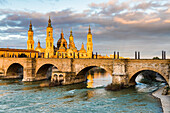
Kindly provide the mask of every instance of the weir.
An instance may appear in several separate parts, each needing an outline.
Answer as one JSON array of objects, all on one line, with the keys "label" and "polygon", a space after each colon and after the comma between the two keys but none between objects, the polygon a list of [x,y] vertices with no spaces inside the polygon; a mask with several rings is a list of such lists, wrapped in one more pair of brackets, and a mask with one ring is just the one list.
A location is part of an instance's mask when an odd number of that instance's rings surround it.
[{"label": "weir", "polygon": [[[52,77],[58,79],[56,80],[62,81],[63,85],[68,84],[72,84],[82,82],[86,80],[85,76],[86,72],[94,67],[98,67],[103,69],[109,73],[113,77],[112,82],[113,84],[134,85],[135,85],[135,74],[142,71],[146,70],[150,70],[158,73],[165,79],[168,84],[170,84],[170,59],[162,59],[158,60],[148,59],[99,59],[81,59],[65,58],[61,59],[53,58],[0,58],[0,77],[3,78],[14,78],[10,75],[14,75],[15,77],[16,78],[20,76],[22,72],[23,77],[23,81],[33,81],[47,79],[46,73],[50,66],[54,66],[58,69],[57,70],[56,72],[52,73]],[[17,71],[21,69],[23,70],[23,71]],[[60,80],[61,78],[61,74],[62,76],[62,80]]]}]

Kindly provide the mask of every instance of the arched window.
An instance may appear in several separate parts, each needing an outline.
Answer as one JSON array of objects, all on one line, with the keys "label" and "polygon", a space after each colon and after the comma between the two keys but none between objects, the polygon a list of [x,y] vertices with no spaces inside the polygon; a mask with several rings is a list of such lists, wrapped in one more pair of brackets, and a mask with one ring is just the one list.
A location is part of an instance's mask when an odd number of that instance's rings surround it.
[{"label": "arched window", "polygon": [[50,36],[50,30],[49,32],[49,38]]},{"label": "arched window", "polygon": [[57,77],[59,75],[55,74],[54,73],[54,77]]},{"label": "arched window", "polygon": [[62,73],[61,75],[60,73],[59,77],[63,77]]},{"label": "arched window", "polygon": [[89,38],[89,42],[91,42],[91,38]]},{"label": "arched window", "polygon": [[29,35],[29,40],[31,40],[31,35]]}]

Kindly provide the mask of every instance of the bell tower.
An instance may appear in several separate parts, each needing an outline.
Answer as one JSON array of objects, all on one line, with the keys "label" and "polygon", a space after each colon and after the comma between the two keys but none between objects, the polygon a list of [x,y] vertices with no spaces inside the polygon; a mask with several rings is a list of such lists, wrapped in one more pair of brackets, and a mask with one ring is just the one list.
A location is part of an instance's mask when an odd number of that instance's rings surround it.
[{"label": "bell tower", "polygon": [[34,50],[34,44],[33,35],[32,24],[30,20],[29,31],[28,29],[28,34],[27,47],[28,50]]},{"label": "bell tower", "polygon": [[47,34],[46,39],[46,47],[45,54],[45,58],[52,58],[50,57],[54,56],[54,52],[53,41],[54,43],[53,34],[53,29],[51,25],[51,20],[49,16],[48,25],[48,26],[46,30]]},{"label": "bell tower", "polygon": [[75,48],[74,39],[73,35],[72,34],[72,28],[70,32],[69,43],[69,48],[71,49]]},{"label": "bell tower", "polygon": [[89,24],[89,29],[87,37],[87,54],[88,58],[92,58],[93,46],[92,37],[90,25]]}]

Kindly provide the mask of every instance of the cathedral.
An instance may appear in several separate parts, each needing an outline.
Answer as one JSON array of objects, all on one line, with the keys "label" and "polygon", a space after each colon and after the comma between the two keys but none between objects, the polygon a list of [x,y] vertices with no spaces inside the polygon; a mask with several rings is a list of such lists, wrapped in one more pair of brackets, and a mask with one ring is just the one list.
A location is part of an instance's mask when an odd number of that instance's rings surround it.
[{"label": "cathedral", "polygon": [[14,57],[18,58],[22,57],[29,58],[97,58],[111,58],[124,59],[123,57],[119,57],[119,55],[116,55],[115,52],[109,56],[107,56],[107,54],[104,56],[97,54],[93,54],[93,48],[92,35],[90,25],[89,27],[87,37],[86,49],[85,50],[84,43],[82,43],[81,48],[82,49],[78,50],[74,42],[74,38],[73,35],[72,30],[70,31],[69,42],[68,44],[67,41],[64,37],[64,34],[62,29],[60,37],[58,40],[55,47],[53,36],[53,28],[51,23],[51,19],[49,17],[48,24],[48,25],[46,29],[46,48],[42,48],[39,39],[38,42],[37,46],[34,50],[34,40],[33,38],[34,34],[31,21],[30,22],[28,33],[27,48],[28,49],[24,49],[6,48],[0,48],[0,57]]},{"label": "cathedral", "polygon": [[[38,41],[38,44],[36,48],[35,47],[35,51],[38,51],[39,53],[39,55],[37,56],[44,58],[92,58],[94,57],[93,52],[93,48],[92,35],[90,25],[89,27],[87,37],[87,45],[86,43],[87,49],[84,48],[84,44],[82,43],[81,49],[79,51],[76,47],[74,42],[74,38],[72,32],[72,30],[70,31],[69,42],[68,44],[65,38],[64,39],[64,34],[62,30],[61,35],[58,41],[56,46],[54,45],[53,32],[53,28],[51,23],[51,19],[49,17],[48,24],[48,25],[46,29],[46,48],[42,48],[40,44],[40,41]],[[32,28],[32,23],[30,22],[28,33],[27,48],[27,50],[34,50],[34,43],[33,34],[34,34]]]}]

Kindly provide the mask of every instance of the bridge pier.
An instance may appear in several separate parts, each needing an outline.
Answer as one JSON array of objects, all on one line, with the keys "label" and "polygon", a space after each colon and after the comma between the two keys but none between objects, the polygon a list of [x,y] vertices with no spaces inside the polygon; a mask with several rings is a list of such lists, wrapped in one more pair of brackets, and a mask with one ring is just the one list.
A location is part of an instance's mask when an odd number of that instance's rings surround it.
[{"label": "bridge pier", "polygon": [[112,84],[115,85],[113,84],[124,85],[129,85],[128,82],[128,76],[126,75],[112,75]]},{"label": "bridge pier", "polygon": [[23,80],[21,81],[35,81],[35,68],[36,64],[35,63],[35,59],[31,58],[27,58],[29,59],[26,59],[25,63],[25,67],[23,71]]},{"label": "bridge pier", "polygon": [[113,86],[114,84],[123,85],[128,85],[128,75],[126,73],[126,69],[125,71],[126,67],[126,62],[123,60],[114,60],[113,66],[112,81]]},{"label": "bridge pier", "polygon": [[83,82],[87,79],[80,78],[76,78],[76,73],[74,72],[67,72],[55,71],[57,72],[52,72],[51,82],[57,84],[65,85],[79,83]]}]

